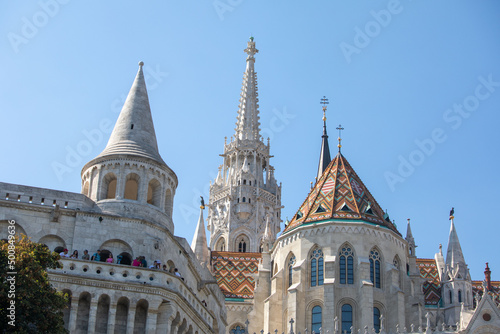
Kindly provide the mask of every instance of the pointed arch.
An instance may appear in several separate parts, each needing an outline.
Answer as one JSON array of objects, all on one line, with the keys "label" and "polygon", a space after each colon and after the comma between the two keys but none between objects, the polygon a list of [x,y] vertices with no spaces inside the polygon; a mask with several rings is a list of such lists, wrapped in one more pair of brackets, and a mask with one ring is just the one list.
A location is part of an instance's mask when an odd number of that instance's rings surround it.
[{"label": "pointed arch", "polygon": [[286,278],[287,285],[285,286],[290,287],[293,283],[293,266],[294,266],[296,262],[296,258],[294,254],[292,253],[290,253],[287,258],[287,260],[284,267],[288,270],[285,271],[287,277]]},{"label": "pointed arch", "polygon": [[322,249],[318,245],[314,245],[311,249],[308,256],[310,264],[309,263],[310,275],[310,286],[313,287],[323,285],[324,281],[324,255]]},{"label": "pointed arch", "polygon": [[370,271],[370,279],[373,284],[374,288],[381,288],[382,275],[381,270],[382,262],[382,258],[380,250],[376,247],[373,247],[370,251],[369,255]]},{"label": "pointed arch", "polygon": [[241,233],[243,234],[238,235],[238,236],[235,240],[235,249],[239,252],[249,252],[250,250],[250,242],[249,237],[245,234]]},{"label": "pointed arch", "polygon": [[222,235],[217,241],[215,245],[216,245],[215,248],[216,251],[226,251],[226,242],[224,237]]},{"label": "pointed arch", "polygon": [[355,256],[354,247],[350,243],[346,242],[339,248],[339,280],[340,284],[354,284],[354,280],[355,270],[354,265],[355,261]]}]

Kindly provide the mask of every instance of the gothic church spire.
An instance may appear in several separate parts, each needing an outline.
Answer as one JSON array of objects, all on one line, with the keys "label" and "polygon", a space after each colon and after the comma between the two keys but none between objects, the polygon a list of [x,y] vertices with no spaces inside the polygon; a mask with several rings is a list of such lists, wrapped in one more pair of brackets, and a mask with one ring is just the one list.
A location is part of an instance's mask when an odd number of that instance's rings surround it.
[{"label": "gothic church spire", "polygon": [[327,131],[326,126],[326,114],[328,99],[324,96],[321,100],[320,104],[323,104],[323,131],[321,148],[318,168],[318,172],[316,180],[318,181],[323,173],[326,169],[331,161],[330,151],[329,148]]},{"label": "gothic church spire", "polygon": [[259,140],[260,138],[259,119],[257,83],[257,76],[254,67],[255,60],[254,55],[259,52],[255,47],[254,37],[251,37],[247,44],[247,48],[244,50],[248,55],[246,59],[246,69],[243,78],[243,80],[239,103],[239,108],[237,117],[235,138],[241,140]]}]

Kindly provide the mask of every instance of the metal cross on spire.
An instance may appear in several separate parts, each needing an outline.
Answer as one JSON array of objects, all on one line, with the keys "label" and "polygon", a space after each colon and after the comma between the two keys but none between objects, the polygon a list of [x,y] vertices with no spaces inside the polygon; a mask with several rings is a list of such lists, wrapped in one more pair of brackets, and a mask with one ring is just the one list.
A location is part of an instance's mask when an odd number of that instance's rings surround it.
[{"label": "metal cross on spire", "polygon": [[328,98],[327,100],[326,96],[323,96],[323,98],[321,98],[320,103],[321,104],[324,106],[322,107],[323,113],[323,121],[326,121],[326,116],[325,114],[327,109],[327,105],[329,104]]},{"label": "metal cross on spire", "polygon": [[341,124],[339,124],[339,126],[335,129],[339,130],[339,135],[338,139],[339,145],[338,143],[339,153],[341,150],[341,146],[342,148],[341,142],[342,138],[341,140],[341,131],[345,129],[341,126]]}]

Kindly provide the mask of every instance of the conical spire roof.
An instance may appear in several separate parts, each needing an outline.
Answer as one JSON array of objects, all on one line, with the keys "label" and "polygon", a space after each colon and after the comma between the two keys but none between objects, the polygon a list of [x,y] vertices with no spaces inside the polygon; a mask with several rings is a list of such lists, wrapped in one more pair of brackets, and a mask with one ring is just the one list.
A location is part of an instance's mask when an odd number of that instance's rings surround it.
[{"label": "conical spire roof", "polygon": [[353,169],[341,153],[339,152],[330,163],[293,218],[286,228],[284,232],[288,231],[305,224],[314,223],[332,219],[351,220],[361,220],[370,223],[383,226],[390,229],[399,234],[400,234],[396,228],[388,219],[384,219],[384,212]]},{"label": "conical spire roof", "polygon": [[193,238],[191,245],[191,248],[199,262],[202,263],[208,263],[210,258],[207,242],[204,222],[203,213],[204,206],[200,206],[200,214],[196,229]]},{"label": "conical spire roof", "polygon": [[161,164],[165,164],[158,151],[157,141],[154,128],[146,86],[143,70],[143,62],[140,62],[138,71],[132,86],[116,123],[106,147],[98,157],[113,155],[120,155],[124,154],[138,156],[152,159]]},{"label": "conical spire roof", "polygon": [[238,115],[237,117],[235,138],[242,140],[259,140],[260,138],[259,119],[257,83],[257,76],[254,67],[255,60],[254,55],[259,52],[255,47],[255,43],[253,37],[251,37],[247,44],[247,48],[243,51],[248,54],[246,61],[246,69],[243,78],[242,88],[240,96]]},{"label": "conical spire roof", "polygon": [[457,263],[465,269],[465,265],[466,265],[464,257],[455,227],[453,218],[451,218],[451,223],[449,237],[447,254],[446,259],[446,265],[452,268],[456,267]]},{"label": "conical spire roof", "polygon": [[324,124],[323,127],[322,143],[321,147],[319,163],[318,170],[317,180],[319,180],[323,173],[326,169],[331,161],[330,151],[329,148],[327,131],[326,126],[326,117],[324,114],[323,119]]}]

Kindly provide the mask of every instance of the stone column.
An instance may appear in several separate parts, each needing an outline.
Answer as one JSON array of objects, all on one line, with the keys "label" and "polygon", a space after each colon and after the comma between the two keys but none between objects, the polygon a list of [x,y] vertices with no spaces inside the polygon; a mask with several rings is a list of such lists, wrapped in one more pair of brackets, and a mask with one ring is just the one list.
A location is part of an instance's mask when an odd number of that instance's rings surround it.
[{"label": "stone column", "polygon": [[135,306],[133,307],[129,307],[129,309],[127,319],[127,329],[126,334],[133,334],[135,322],[135,318],[136,308]]},{"label": "stone column", "polygon": [[117,182],[115,196],[116,199],[123,199],[124,197],[124,193],[126,180],[126,176],[124,172],[124,168],[123,164],[120,164],[116,177],[117,177]]},{"label": "stone column", "polygon": [[116,317],[116,307],[117,305],[112,303],[109,308],[108,315],[107,333],[110,334],[114,334]]},{"label": "stone column", "polygon": [[79,297],[74,296],[74,297],[71,298],[71,307],[70,311],[69,324],[68,329],[70,333],[71,333],[75,332],[76,328],[76,323],[78,308]]},{"label": "stone column", "polygon": [[149,334],[154,334],[156,333],[156,329],[158,312],[155,310],[148,310],[146,324],[146,333]]},{"label": "stone column", "polygon": [[88,334],[92,334],[95,333],[96,322],[97,312],[97,301],[92,301],[90,304],[89,316],[88,329]]}]

